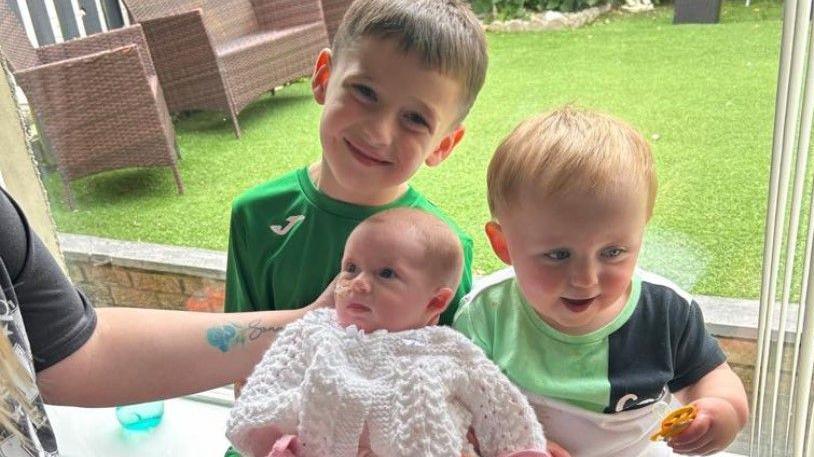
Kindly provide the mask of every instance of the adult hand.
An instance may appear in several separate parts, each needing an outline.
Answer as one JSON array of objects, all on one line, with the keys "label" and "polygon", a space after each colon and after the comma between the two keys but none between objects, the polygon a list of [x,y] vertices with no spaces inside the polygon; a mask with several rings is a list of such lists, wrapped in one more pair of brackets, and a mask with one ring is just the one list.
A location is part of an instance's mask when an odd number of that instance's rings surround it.
[{"label": "adult hand", "polygon": [[724,399],[715,397],[705,397],[692,402],[698,409],[697,416],[689,426],[679,434],[668,441],[668,445],[677,453],[689,455],[709,455],[725,449],[735,438],[741,427],[740,421],[736,410],[730,402]]},{"label": "adult hand", "polygon": [[339,277],[341,273],[340,272],[329,284],[326,288],[319,296],[316,300],[306,307],[305,306],[304,311],[310,311],[315,309],[324,308],[330,308],[334,307],[335,300],[334,295],[336,287]]}]

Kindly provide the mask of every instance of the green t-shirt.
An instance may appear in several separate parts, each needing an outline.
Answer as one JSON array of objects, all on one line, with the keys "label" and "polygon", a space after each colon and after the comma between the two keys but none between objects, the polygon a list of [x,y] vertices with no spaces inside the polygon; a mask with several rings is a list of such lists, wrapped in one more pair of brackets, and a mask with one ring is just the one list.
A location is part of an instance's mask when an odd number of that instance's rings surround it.
[{"label": "green t-shirt", "polygon": [[434,205],[412,187],[402,196],[388,205],[373,207],[355,205],[333,199],[316,189],[309,177],[307,168],[302,168],[251,189],[236,198],[233,204],[229,240],[225,308],[226,312],[297,309],[312,303],[338,273],[345,243],[352,230],[365,218],[382,210],[395,207],[413,207],[432,213],[446,222],[458,235],[461,241],[464,255],[464,264],[462,280],[455,297],[441,318],[441,324],[451,324],[458,302],[472,287],[471,266],[473,254],[473,240]]}]

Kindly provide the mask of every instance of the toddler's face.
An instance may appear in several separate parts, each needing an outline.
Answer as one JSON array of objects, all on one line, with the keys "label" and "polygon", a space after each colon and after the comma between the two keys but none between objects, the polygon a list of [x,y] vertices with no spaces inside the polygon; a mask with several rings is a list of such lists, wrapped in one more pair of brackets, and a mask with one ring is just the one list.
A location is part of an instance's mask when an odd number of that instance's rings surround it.
[{"label": "toddler's face", "polygon": [[382,329],[397,331],[418,328],[432,324],[438,313],[429,305],[439,288],[437,279],[432,281],[425,264],[425,249],[416,238],[408,233],[400,233],[382,224],[361,226],[352,233],[346,244],[341,273],[335,289],[335,305],[339,322],[343,326],[354,325],[367,332]]},{"label": "toddler's face", "polygon": [[[443,160],[437,151],[443,140],[451,134],[459,112],[461,91],[456,80],[437,71],[427,69],[418,56],[400,51],[393,40],[366,37],[344,50],[342,56],[331,64],[330,77],[324,89],[317,84],[314,89],[315,99],[324,105],[320,127],[320,138],[323,149],[323,180],[319,186],[335,199],[374,205],[383,202],[359,202],[359,196],[392,192],[404,192],[401,188],[413,175],[423,162],[433,166]],[[388,202],[399,195],[388,195]]]},{"label": "toddler's face", "polygon": [[514,267],[519,285],[526,299],[544,321],[561,332],[574,335],[586,334],[599,329],[616,317],[626,303],[647,219],[646,196],[633,187],[597,196],[585,194],[560,195],[544,199],[527,195],[518,199],[524,202],[498,216],[499,225],[491,223],[486,228],[498,256],[501,239],[507,248],[506,256]]}]

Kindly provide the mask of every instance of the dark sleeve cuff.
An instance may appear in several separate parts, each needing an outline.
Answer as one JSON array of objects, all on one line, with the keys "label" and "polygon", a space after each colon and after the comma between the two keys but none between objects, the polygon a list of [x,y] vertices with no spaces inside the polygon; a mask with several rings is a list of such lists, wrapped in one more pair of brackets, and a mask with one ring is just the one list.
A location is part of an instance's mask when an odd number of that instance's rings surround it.
[{"label": "dark sleeve cuff", "polygon": [[81,291],[77,290],[84,309],[83,318],[77,321],[72,329],[66,333],[66,335],[53,345],[53,349],[46,352],[48,356],[42,357],[34,356],[34,365],[36,373],[42,371],[56,364],[71,355],[79,349],[88,341],[95,331],[97,324],[97,316],[94,308],[88,299]]}]

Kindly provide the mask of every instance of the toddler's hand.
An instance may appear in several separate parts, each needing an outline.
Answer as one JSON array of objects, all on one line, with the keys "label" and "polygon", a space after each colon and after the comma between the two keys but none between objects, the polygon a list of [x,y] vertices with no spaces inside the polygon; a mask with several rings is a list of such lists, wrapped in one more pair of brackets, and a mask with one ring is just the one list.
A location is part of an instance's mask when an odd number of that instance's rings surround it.
[{"label": "toddler's hand", "polygon": [[690,455],[708,455],[725,449],[735,438],[740,429],[739,419],[736,411],[732,404],[722,398],[706,397],[692,402],[698,409],[697,416],[684,431],[668,441],[668,445],[677,453]]}]

